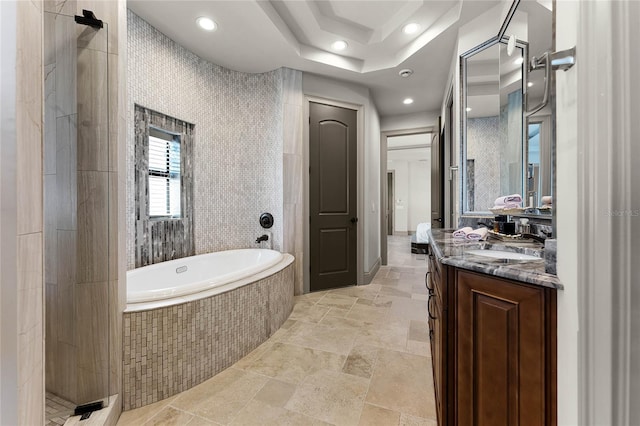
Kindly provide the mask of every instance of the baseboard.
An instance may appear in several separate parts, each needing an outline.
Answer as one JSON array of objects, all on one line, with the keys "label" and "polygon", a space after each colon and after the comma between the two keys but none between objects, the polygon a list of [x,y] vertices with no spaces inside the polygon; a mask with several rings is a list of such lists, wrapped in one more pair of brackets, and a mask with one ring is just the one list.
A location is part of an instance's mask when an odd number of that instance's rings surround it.
[{"label": "baseboard", "polygon": [[365,272],[363,278],[363,285],[365,285],[370,284],[376,274],[380,268],[381,263],[381,259],[379,256],[373,266],[369,272]]}]

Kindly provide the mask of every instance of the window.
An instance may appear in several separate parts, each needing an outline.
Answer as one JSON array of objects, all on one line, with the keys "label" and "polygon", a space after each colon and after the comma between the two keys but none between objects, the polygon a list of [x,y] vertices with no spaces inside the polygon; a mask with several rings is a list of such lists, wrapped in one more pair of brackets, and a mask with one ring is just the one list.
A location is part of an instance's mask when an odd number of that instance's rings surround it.
[{"label": "window", "polygon": [[149,128],[148,152],[149,182],[148,188],[149,192],[149,216],[158,218],[162,217],[181,218],[181,185],[180,136],[155,128]]}]

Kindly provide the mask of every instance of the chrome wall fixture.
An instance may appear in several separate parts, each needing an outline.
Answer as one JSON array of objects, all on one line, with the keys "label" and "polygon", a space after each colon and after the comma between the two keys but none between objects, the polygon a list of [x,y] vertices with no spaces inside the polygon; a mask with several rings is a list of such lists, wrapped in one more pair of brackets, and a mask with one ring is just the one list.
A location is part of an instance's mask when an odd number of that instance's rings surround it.
[{"label": "chrome wall fixture", "polygon": [[548,104],[551,84],[550,72],[560,70],[566,71],[572,67],[575,63],[576,57],[576,49],[574,45],[572,48],[552,53],[549,51],[545,52],[540,58],[534,57],[530,60],[528,72],[544,69],[545,73],[544,84],[544,91],[543,98],[540,104],[530,109],[527,107],[527,116],[532,115],[544,108]]}]

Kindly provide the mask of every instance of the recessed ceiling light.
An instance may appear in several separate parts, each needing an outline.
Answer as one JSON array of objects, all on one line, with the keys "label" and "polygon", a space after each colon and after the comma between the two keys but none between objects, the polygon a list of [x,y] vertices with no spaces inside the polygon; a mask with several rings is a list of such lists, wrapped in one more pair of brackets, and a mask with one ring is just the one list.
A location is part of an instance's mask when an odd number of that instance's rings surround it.
[{"label": "recessed ceiling light", "polygon": [[406,34],[411,34],[416,33],[420,26],[416,23],[409,23],[403,27],[403,32]]},{"label": "recessed ceiling light", "polygon": [[207,31],[212,31],[216,30],[217,26],[217,24],[211,19],[207,17],[198,17],[196,21],[199,26],[203,29]]},{"label": "recessed ceiling light", "polygon": [[412,104],[415,101],[411,98],[407,98],[403,100],[403,103],[406,105]]},{"label": "recessed ceiling light", "polygon": [[332,48],[335,50],[340,51],[345,50],[348,45],[345,41],[341,40],[338,40],[332,44]]},{"label": "recessed ceiling light", "polygon": [[527,85],[527,87],[531,87],[535,84],[532,82],[528,82]]},{"label": "recessed ceiling light", "polygon": [[514,60],[514,64],[519,65],[523,64],[524,60],[524,58],[523,57],[519,57]]},{"label": "recessed ceiling light", "polygon": [[466,112],[469,112],[473,109],[471,107],[466,107]]}]

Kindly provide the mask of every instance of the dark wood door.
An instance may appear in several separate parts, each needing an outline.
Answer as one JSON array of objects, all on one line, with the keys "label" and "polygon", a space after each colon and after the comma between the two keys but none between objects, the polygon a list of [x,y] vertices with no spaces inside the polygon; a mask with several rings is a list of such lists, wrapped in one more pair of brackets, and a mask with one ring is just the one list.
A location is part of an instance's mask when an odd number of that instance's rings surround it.
[{"label": "dark wood door", "polygon": [[545,295],[543,289],[513,283],[495,278],[464,271],[458,271],[456,288],[457,342],[456,424],[462,426],[470,425],[493,426],[544,425],[546,420],[545,392],[546,388]]},{"label": "dark wood door", "polygon": [[444,154],[442,138],[443,136],[440,131],[441,125],[441,116],[438,127],[432,136],[431,147],[431,228],[443,228],[444,206],[444,192],[443,188],[444,176]]},{"label": "dark wood door", "polygon": [[357,119],[356,111],[349,109],[311,102],[310,107],[309,151],[310,159],[310,290],[314,291],[356,284],[357,252],[356,248],[357,238],[357,133],[356,129]]}]

